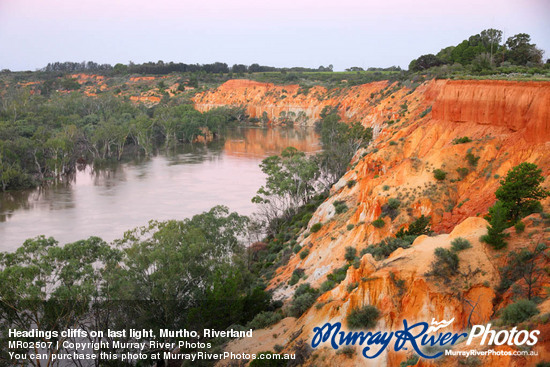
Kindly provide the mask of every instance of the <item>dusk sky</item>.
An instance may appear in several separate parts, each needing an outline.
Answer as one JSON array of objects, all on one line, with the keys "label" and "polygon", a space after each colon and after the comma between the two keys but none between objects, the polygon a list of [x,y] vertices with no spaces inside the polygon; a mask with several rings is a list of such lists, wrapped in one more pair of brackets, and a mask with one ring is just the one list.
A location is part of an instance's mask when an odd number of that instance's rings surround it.
[{"label": "dusk sky", "polygon": [[464,1],[350,0],[327,1],[323,0],[235,0],[231,1],[205,0],[0,0],[0,69],[21,70],[34,70],[56,61],[91,61],[114,64],[119,63],[155,61],[194,63],[226,62],[231,65],[235,63],[311,67],[333,64],[336,71],[353,66],[361,67],[398,65],[406,69],[410,60],[426,53],[436,53],[443,47],[454,45],[486,28],[496,28],[504,31],[504,39],[519,33],[529,33],[537,46],[545,51],[544,58],[550,58],[550,0],[468,0]]}]

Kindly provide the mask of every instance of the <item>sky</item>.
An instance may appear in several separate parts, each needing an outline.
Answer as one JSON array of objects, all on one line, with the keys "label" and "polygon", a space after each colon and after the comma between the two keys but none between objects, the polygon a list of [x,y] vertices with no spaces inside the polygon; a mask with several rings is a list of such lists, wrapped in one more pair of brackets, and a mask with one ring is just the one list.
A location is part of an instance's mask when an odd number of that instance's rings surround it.
[{"label": "sky", "polygon": [[456,1],[434,0],[330,0],[130,0],[0,0],[0,68],[14,71],[35,70],[55,61],[92,61],[109,64],[154,61],[196,63],[226,62],[230,65],[259,63],[263,65],[315,67],[333,65],[335,71],[351,67],[385,67],[396,65],[406,68],[411,60],[423,54],[434,53],[447,46],[454,45],[487,28],[503,30],[505,39],[518,33],[529,33],[533,43],[545,51],[544,59],[550,58],[550,0],[472,0]]}]

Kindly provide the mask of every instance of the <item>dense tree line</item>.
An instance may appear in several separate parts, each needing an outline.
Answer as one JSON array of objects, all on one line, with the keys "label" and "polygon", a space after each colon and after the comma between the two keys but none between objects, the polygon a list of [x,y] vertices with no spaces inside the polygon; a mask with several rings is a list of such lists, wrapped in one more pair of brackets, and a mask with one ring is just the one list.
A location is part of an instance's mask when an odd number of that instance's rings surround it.
[{"label": "dense tree line", "polygon": [[490,69],[491,67],[498,66],[506,62],[512,65],[521,65],[526,66],[531,65],[542,64],[543,51],[538,48],[531,41],[530,35],[523,33],[517,34],[508,38],[504,43],[502,38],[503,32],[496,29],[488,29],[472,36],[455,46],[450,46],[443,49],[435,55],[431,54],[423,55],[416,59],[412,60],[409,66],[409,71],[422,71],[434,67],[446,64],[450,65],[459,64],[464,66],[469,65],[473,66],[476,70]]},{"label": "dense tree line", "polygon": [[[174,342],[185,338],[168,336],[160,337],[160,329],[176,330],[183,329],[200,331],[204,328],[224,330],[230,326],[243,329],[259,312],[273,309],[270,295],[263,291],[264,285],[247,269],[245,251],[242,240],[249,222],[248,218],[228,211],[225,207],[217,206],[209,211],[182,221],[151,222],[148,226],[129,231],[114,247],[95,237],[60,246],[53,238],[38,237],[27,241],[13,253],[0,253],[0,335],[0,366],[12,365],[15,361],[9,357],[8,352],[17,352],[26,355],[35,352],[33,348],[8,348],[7,329],[51,331],[59,332],[69,329],[104,331],[103,341],[112,341],[106,330],[127,330],[126,337],[115,338],[120,341],[139,341],[128,335],[128,329],[154,329],[157,341]],[[57,348],[55,341],[75,340],[60,335],[51,339],[41,338],[9,338],[15,340],[54,341],[41,352],[50,357],[49,362],[29,358],[21,361],[22,365],[37,366],[56,366],[57,360],[50,358],[59,353],[83,352],[69,347]],[[172,348],[151,348],[147,345],[146,350],[132,349],[101,348],[101,351],[115,353],[142,352],[149,356],[154,352],[172,351]],[[130,366],[134,364],[99,359],[77,362],[81,366]],[[212,342],[215,346],[224,343],[224,339],[212,340],[202,336],[192,342]],[[203,361],[193,365],[213,365],[211,361]],[[79,342],[98,341],[86,337]],[[138,365],[151,365],[145,359]],[[148,337],[140,341],[154,339]]]},{"label": "dense tree line", "polygon": [[167,144],[174,144],[194,141],[197,137],[211,134],[215,137],[220,135],[227,124],[243,119],[244,115],[241,109],[233,108],[222,108],[203,113],[198,112],[189,104],[171,106],[165,105],[150,109],[132,104],[110,95],[102,95],[98,97],[88,97],[78,94],[55,94],[50,98],[40,95],[33,95],[26,89],[14,88],[8,90],[0,99],[0,190],[20,189],[42,183],[47,179],[60,178],[75,171],[77,163],[95,163],[111,159],[120,160],[125,153],[151,155],[155,148]]},{"label": "dense tree line", "polygon": [[175,72],[184,73],[195,73],[202,72],[210,74],[222,74],[233,73],[238,74],[264,72],[278,72],[282,71],[301,72],[327,71],[331,72],[333,69],[332,64],[327,67],[321,66],[317,68],[295,67],[277,67],[260,65],[256,63],[250,65],[238,64],[230,66],[226,63],[221,62],[217,62],[206,64],[192,64],[169,62],[165,62],[161,60],[155,62],[149,62],[138,64],[131,62],[127,65],[119,63],[113,66],[109,64],[99,64],[91,61],[75,62],[57,62],[49,63],[39,71],[50,73],[94,72],[111,75],[128,74],[167,74]]}]

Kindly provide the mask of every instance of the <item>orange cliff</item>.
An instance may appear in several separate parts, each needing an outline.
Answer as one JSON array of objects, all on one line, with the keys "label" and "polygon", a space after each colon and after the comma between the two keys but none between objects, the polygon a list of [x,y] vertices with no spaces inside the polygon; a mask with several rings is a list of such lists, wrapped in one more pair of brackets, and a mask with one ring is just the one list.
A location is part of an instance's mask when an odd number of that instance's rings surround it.
[{"label": "orange cliff", "polygon": [[250,117],[260,119],[265,115],[270,122],[279,123],[282,119],[281,112],[299,125],[313,125],[320,117],[322,111],[325,106],[334,106],[339,103],[341,110],[345,110],[344,114],[347,119],[367,115],[367,109],[365,103],[369,100],[371,93],[375,93],[386,87],[388,83],[384,81],[351,88],[346,94],[337,94],[338,90],[329,90],[318,85],[308,89],[303,89],[298,85],[277,86],[270,83],[263,83],[246,80],[230,80],[216,89],[197,94],[192,98],[196,109],[202,112],[214,108],[224,106],[244,106]]},{"label": "orange cliff", "polygon": [[[316,120],[324,106],[336,106],[344,121],[357,120],[374,130],[374,140],[368,149],[358,152],[348,172],[332,187],[330,196],[318,209],[297,242],[310,253],[302,259],[299,252],[278,269],[268,287],[278,299],[289,302],[297,286],[306,282],[317,288],[324,282],[331,271],[344,265],[346,247],[355,247],[357,252],[389,236],[421,215],[430,216],[434,237],[418,237],[410,249],[397,249],[388,259],[378,261],[368,254],[362,256],[357,268],[350,266],[345,279],[340,285],[320,296],[313,307],[298,319],[288,318],[270,329],[257,331],[252,352],[272,350],[275,344],[284,344],[287,352],[298,339],[311,339],[313,328],[326,322],[343,320],[353,307],[374,304],[382,313],[375,330],[399,328],[403,319],[413,321],[448,320],[454,318],[452,330],[462,330],[467,326],[472,301],[477,304],[470,323],[485,323],[497,316],[496,312],[513,300],[510,295],[496,297],[495,289],[500,282],[499,268],[505,264],[507,252],[496,252],[478,240],[486,231],[487,222],[481,218],[495,201],[494,192],[510,168],[524,161],[536,163],[547,178],[550,172],[550,82],[464,81],[441,80],[428,82],[413,89],[393,83],[381,82],[335,90],[313,87],[305,94],[296,86],[282,86],[238,80],[225,83],[216,90],[198,94],[194,100],[196,108],[202,111],[219,106],[234,105],[244,106],[252,117],[261,117],[264,111],[275,123],[281,111],[302,111],[303,123],[310,124]],[[471,242],[473,248],[460,252],[460,275],[447,284],[427,274],[437,247],[449,248],[452,238],[463,237]],[[329,348],[315,350],[316,358],[307,365],[337,365],[398,366],[408,356],[404,353],[388,352],[376,360],[366,362],[358,353],[352,358],[336,354]],[[536,350],[540,356],[527,359],[522,357],[508,358],[480,357],[483,366],[528,366],[534,361],[550,360],[550,331],[543,325],[533,325],[544,331]],[[549,222],[537,215],[526,221],[525,235],[510,234],[509,250],[532,245],[533,238],[543,233]],[[400,200],[399,213],[392,219],[386,215],[383,228],[376,228],[370,223],[380,217],[389,197]],[[302,269],[307,277],[294,286],[287,284],[295,269]],[[465,358],[447,358],[437,363],[447,366],[459,366]],[[349,208],[345,213],[335,214],[334,201],[344,201]],[[440,182],[433,177],[435,168],[447,172],[446,178]],[[238,341],[228,344],[227,350],[237,351],[246,349]],[[309,233],[310,226],[319,222],[324,225],[317,233]],[[466,136],[471,142],[455,145],[454,140]],[[549,312],[549,301],[539,306],[541,313]],[[550,208],[550,198],[542,203],[547,212]],[[418,365],[431,365],[426,360],[419,360]],[[542,287],[538,296],[548,298]],[[550,286],[547,274],[541,282]]]}]

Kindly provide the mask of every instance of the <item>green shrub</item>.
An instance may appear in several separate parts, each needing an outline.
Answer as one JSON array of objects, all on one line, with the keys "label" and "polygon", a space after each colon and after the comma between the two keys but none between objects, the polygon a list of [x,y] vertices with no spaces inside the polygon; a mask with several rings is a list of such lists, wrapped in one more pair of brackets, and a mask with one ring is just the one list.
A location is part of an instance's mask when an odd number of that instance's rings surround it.
[{"label": "green shrub", "polygon": [[460,167],[456,169],[457,172],[461,178],[465,178],[468,174],[469,172],[468,168],[462,167]]},{"label": "green shrub", "polygon": [[433,171],[434,177],[434,178],[438,180],[439,181],[445,180],[446,176],[447,173],[444,171],[440,169],[436,169]]},{"label": "green shrub", "polygon": [[335,201],[333,204],[335,211],[336,214],[340,214],[345,212],[349,209],[348,208],[347,204],[343,201]]},{"label": "green shrub", "polygon": [[292,285],[290,286],[297,284],[300,279],[305,276],[304,270],[299,268],[298,268],[294,270],[291,277],[289,281],[289,285]]},{"label": "green shrub", "polygon": [[304,250],[300,252],[300,257],[302,260],[306,258],[309,255],[310,251],[309,249],[304,249]]},{"label": "green shrub", "polygon": [[332,281],[338,284],[343,281],[346,278],[347,272],[348,267],[351,265],[347,264],[339,268],[337,268],[332,271],[328,276],[327,274],[327,279]]},{"label": "green shrub", "polygon": [[257,314],[247,325],[249,328],[256,329],[262,329],[277,323],[283,318],[281,314],[276,312],[268,311],[264,311]]},{"label": "green shrub", "polygon": [[550,367],[550,362],[546,361],[542,361],[538,363],[537,363],[536,367]]},{"label": "green shrub", "polygon": [[436,248],[434,252],[435,258],[431,265],[430,271],[426,275],[438,277],[443,279],[446,283],[450,282],[451,277],[455,276],[458,272],[459,264],[459,259],[457,255],[453,252],[443,248]]},{"label": "green shrub", "polygon": [[460,138],[456,138],[453,140],[453,144],[461,144],[468,143],[472,141],[469,137],[465,136]]},{"label": "green shrub", "polygon": [[550,195],[550,192],[540,186],[546,180],[541,170],[535,164],[523,162],[509,170],[506,177],[500,181],[501,185],[495,192],[496,198],[503,203],[508,211],[507,215],[507,219],[514,223],[519,219],[533,213],[542,211],[542,206],[538,200],[543,199]]},{"label": "green shrub", "polygon": [[343,355],[347,357],[347,358],[351,358],[356,354],[356,350],[351,346],[346,346],[344,347],[339,349],[336,353],[338,355]]},{"label": "green shrub", "polygon": [[376,307],[371,305],[368,305],[361,308],[357,308],[353,309],[347,317],[347,324],[350,329],[371,329],[375,327],[377,321],[380,316],[380,311]]},{"label": "green shrub", "polygon": [[387,203],[382,206],[382,217],[389,216],[392,220],[396,218],[399,214],[399,212],[398,208],[400,207],[401,203],[399,199],[395,198],[389,198]]},{"label": "green shrub", "polygon": [[351,292],[358,287],[359,283],[358,282],[354,282],[349,284],[348,284],[347,288],[347,292],[349,293]]},{"label": "green shrub", "polygon": [[356,183],[356,180],[351,179],[353,180],[348,180],[347,182],[347,186],[348,188],[352,188]]},{"label": "green shrub", "polygon": [[525,224],[523,222],[519,221],[514,225],[516,233],[519,233],[517,234],[524,232],[525,228]]},{"label": "green shrub", "polygon": [[345,248],[345,256],[344,256],[346,261],[350,262],[354,260],[356,256],[357,251],[356,248],[349,246]]},{"label": "green shrub", "polygon": [[392,282],[398,289],[399,290],[398,295],[400,297],[405,293],[406,289],[406,284],[405,280],[401,279],[398,279],[394,272],[390,272],[390,278]]},{"label": "green shrub", "polygon": [[399,207],[401,203],[399,199],[393,198],[389,198],[388,201],[388,205],[390,209],[397,209]]},{"label": "green shrub", "polygon": [[506,324],[515,324],[520,323],[527,320],[538,313],[536,304],[532,301],[525,299],[521,299],[509,305],[502,310],[501,319]]},{"label": "green shrub", "polygon": [[451,242],[451,250],[454,252],[458,252],[472,247],[470,242],[464,238],[458,237]]},{"label": "green shrub", "polygon": [[431,112],[432,108],[432,106],[427,107],[424,111],[420,113],[420,118],[422,118],[426,116],[427,114]]},{"label": "green shrub", "polygon": [[384,227],[385,223],[383,219],[382,218],[378,218],[372,222],[372,225],[376,228],[380,228]]},{"label": "green shrub", "polygon": [[299,286],[296,290],[293,297],[289,310],[290,315],[294,317],[299,317],[313,305],[318,296],[318,290],[311,288],[309,284],[306,283]]},{"label": "green shrub", "polygon": [[327,280],[321,284],[320,289],[321,293],[324,293],[328,291],[333,289],[337,285],[334,281],[330,280]]},{"label": "green shrub", "polygon": [[489,216],[490,226],[487,227],[488,233],[480,238],[481,241],[491,245],[495,249],[500,249],[504,248],[508,244],[505,240],[509,235],[503,231],[508,228],[507,219],[508,210],[507,209],[502,202],[498,201],[489,209]]},{"label": "green shrub", "polygon": [[346,227],[347,230],[350,231],[356,226],[353,224],[348,224]]},{"label": "green shrub", "polygon": [[415,238],[421,235],[428,235],[431,231],[430,225],[430,221],[431,217],[426,217],[422,215],[410,224],[406,231],[403,226],[396,234],[396,237],[404,239],[405,238],[410,237],[412,238],[411,243],[413,242]]},{"label": "green shrub", "polygon": [[400,363],[400,367],[404,367],[415,366],[418,362],[419,358],[418,355],[411,355],[411,356],[407,358],[408,359]]},{"label": "green shrub", "polygon": [[399,238],[387,237],[377,244],[375,245],[370,245],[365,249],[361,252],[361,256],[367,253],[370,253],[377,260],[385,259],[391,255],[396,249],[401,248],[409,248],[412,243],[404,239]]},{"label": "green shrub", "polygon": [[292,249],[295,254],[297,254],[299,251],[300,253],[301,247],[302,249],[301,245],[297,244],[292,248],[294,249]]},{"label": "green shrub", "polygon": [[313,224],[311,228],[311,232],[314,233],[318,232],[322,227],[322,223],[317,223]]},{"label": "green shrub", "polygon": [[389,144],[390,146],[394,146],[398,144],[398,143],[394,141],[390,141]]},{"label": "green shrub", "polygon": [[385,185],[382,187],[383,191],[387,191],[391,188],[390,187],[389,185]]},{"label": "green shrub", "polygon": [[470,166],[475,167],[477,167],[478,162],[480,158],[479,156],[476,156],[470,152],[469,151],[466,155],[466,159],[470,165]]}]

